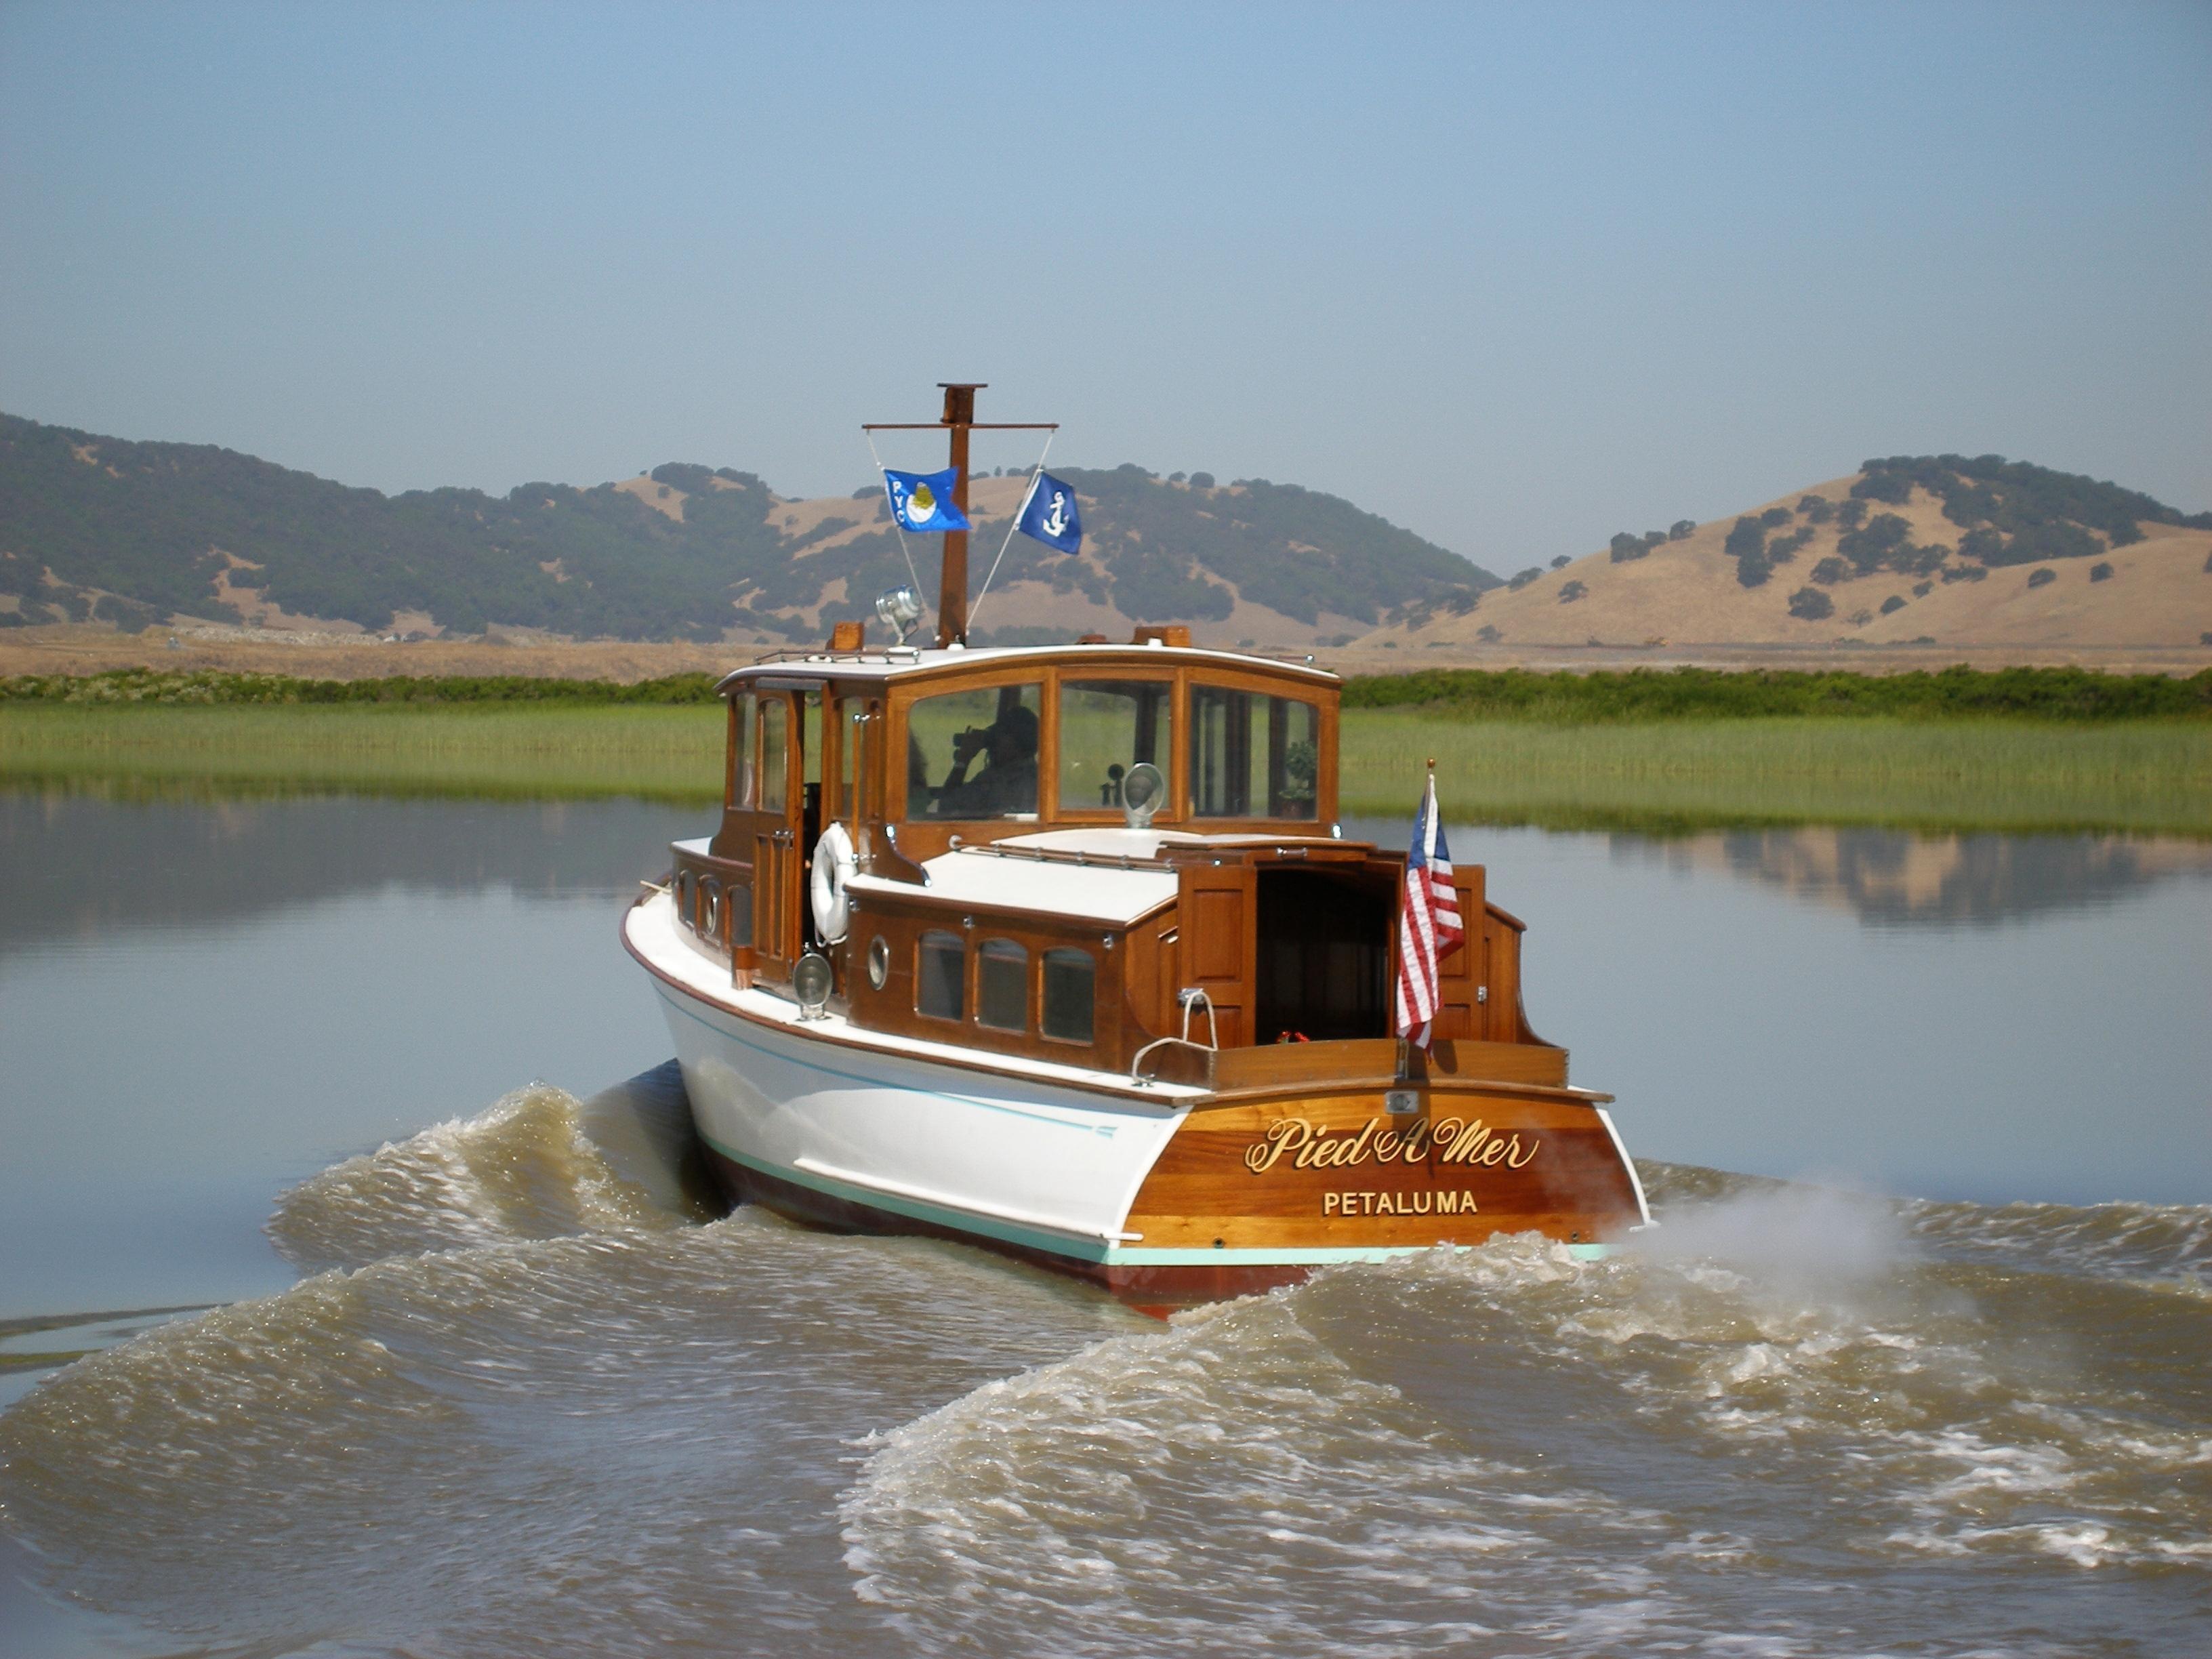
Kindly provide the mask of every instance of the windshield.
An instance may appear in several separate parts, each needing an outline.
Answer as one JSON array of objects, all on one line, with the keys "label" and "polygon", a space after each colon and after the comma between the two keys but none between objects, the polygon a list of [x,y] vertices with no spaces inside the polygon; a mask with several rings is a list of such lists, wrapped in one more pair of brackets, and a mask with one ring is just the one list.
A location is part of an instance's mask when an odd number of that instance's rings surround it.
[{"label": "windshield", "polygon": [[1193,815],[1201,817],[1310,819],[1316,816],[1318,720],[1316,707],[1304,702],[1200,684],[1192,688],[1189,781]]},{"label": "windshield", "polygon": [[908,817],[965,820],[1034,817],[1038,810],[1037,763],[1042,687],[1034,683],[952,692],[915,701],[907,715]]},{"label": "windshield", "polygon": [[1169,714],[1172,688],[1169,681],[1098,680],[1062,682],[1060,690],[1059,729],[1059,811],[1120,810],[1121,781],[1129,767],[1142,762],[1164,766],[1169,756]]}]

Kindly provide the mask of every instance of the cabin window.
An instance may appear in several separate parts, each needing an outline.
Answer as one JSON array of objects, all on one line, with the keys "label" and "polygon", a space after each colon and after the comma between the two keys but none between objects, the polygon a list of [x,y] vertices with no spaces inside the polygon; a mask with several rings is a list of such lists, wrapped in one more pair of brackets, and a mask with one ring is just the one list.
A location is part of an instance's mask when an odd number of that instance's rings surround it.
[{"label": "cabin window", "polygon": [[1312,819],[1317,816],[1319,714],[1314,705],[1296,700],[1200,684],[1192,688],[1189,781],[1193,815],[1199,817]]},{"label": "cabin window", "polygon": [[733,883],[724,890],[724,905],[727,920],[728,942],[734,945],[749,945],[752,944],[752,890],[749,884]]},{"label": "cabin window", "polygon": [[809,690],[803,695],[803,727],[802,745],[803,781],[807,784],[819,784],[822,781],[823,715],[822,693]]},{"label": "cabin window", "polygon": [[1042,963],[1043,1000],[1042,1028],[1044,1036],[1056,1040],[1088,1044],[1094,1040],[1095,962],[1090,952],[1061,947],[1046,951]]},{"label": "cabin window", "polygon": [[751,737],[757,717],[757,698],[752,693],[731,697],[730,710],[728,774],[728,805],[736,809],[750,808],[755,799],[755,781],[751,767]]},{"label": "cabin window", "polygon": [[916,1012],[933,1018],[957,1021],[964,1018],[965,944],[961,935],[942,931],[924,932],[918,945],[916,979]]},{"label": "cabin window", "polygon": [[758,767],[759,784],[757,797],[761,811],[782,813],[786,808],[787,795],[787,746],[788,701],[777,696],[762,699]]},{"label": "cabin window", "polygon": [[1121,810],[1120,781],[1130,766],[1142,762],[1164,767],[1169,754],[1169,711],[1172,685],[1166,681],[1062,681],[1059,692],[1059,808],[1064,811]]},{"label": "cabin window", "polygon": [[675,901],[678,915],[687,927],[696,929],[696,877],[688,870],[678,873],[675,884]]},{"label": "cabin window", "polygon": [[1028,952],[1022,945],[1005,938],[985,940],[978,953],[977,985],[977,1018],[980,1025],[1018,1033],[1028,1028]]},{"label": "cabin window", "polygon": [[1035,683],[952,692],[916,700],[907,714],[908,817],[956,820],[1033,817],[1037,811],[1037,768],[1041,687]]}]

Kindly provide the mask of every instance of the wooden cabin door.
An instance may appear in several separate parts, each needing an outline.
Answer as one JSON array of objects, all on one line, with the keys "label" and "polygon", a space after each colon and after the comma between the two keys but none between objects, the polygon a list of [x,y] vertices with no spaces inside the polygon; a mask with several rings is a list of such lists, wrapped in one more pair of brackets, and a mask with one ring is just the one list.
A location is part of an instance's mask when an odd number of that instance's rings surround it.
[{"label": "wooden cabin door", "polygon": [[[1213,1007],[1220,1048],[1243,1047],[1255,1041],[1251,1027],[1254,1007],[1255,901],[1255,873],[1250,865],[1188,865],[1179,871],[1178,923],[1183,985],[1204,990]],[[1192,1022],[1192,1039],[1204,1042],[1206,1027],[1202,1014]],[[1180,1011],[1174,1029],[1181,1030]]]},{"label": "wooden cabin door", "polygon": [[786,979],[801,945],[800,836],[805,796],[798,700],[787,692],[770,691],[759,695],[756,746],[757,781],[750,812],[744,816],[753,871],[752,941],[759,975],[773,979]]}]

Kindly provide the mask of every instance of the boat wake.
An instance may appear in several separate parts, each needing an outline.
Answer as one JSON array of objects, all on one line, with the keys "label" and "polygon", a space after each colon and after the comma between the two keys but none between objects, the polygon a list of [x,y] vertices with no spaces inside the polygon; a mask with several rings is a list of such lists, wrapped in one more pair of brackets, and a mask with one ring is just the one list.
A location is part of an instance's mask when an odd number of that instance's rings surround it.
[{"label": "boat wake", "polygon": [[[1057,1364],[992,1384],[881,1438],[841,1509],[860,1594],[900,1611],[927,1650],[1041,1650],[1023,1634],[1080,1606],[1085,1622],[1054,1651],[1213,1652],[1224,1620],[1256,1643],[1290,1652],[1744,1651],[1814,1655],[1890,1650],[1964,1653],[2055,1651],[2175,1570],[2200,1570],[2172,1594],[2172,1633],[2208,1606],[2212,1445],[2201,1397],[2202,1316],[2138,1296],[2132,1317],[2196,1341],[2158,1382],[2142,1370],[2158,1340],[2125,1357],[2091,1351],[2077,1319],[2113,1315],[2111,1289],[2074,1294],[2041,1273],[1949,1265],[1932,1256],[1905,1206],[1760,1184],[1678,1212],[1648,1243],[1595,1265],[1534,1236],[1328,1273],[1294,1291],[1182,1316],[1170,1332],[1114,1339]],[[2195,1389],[2197,1407],[2186,1427],[2150,1402]],[[2054,1622],[2057,1574],[2069,1580],[2069,1612]]]},{"label": "boat wake", "polygon": [[1596,1264],[1530,1236],[1326,1273],[1302,1287],[1151,1322],[1083,1287],[946,1243],[812,1234],[750,1212],[700,1220],[664,1073],[586,1103],[542,1086],[319,1174],[283,1197],[270,1231],[307,1278],[283,1294],[165,1326],[58,1371],[0,1418],[0,1519],[57,1590],[141,1621],[145,1647],[264,1653],[575,1652],[1215,1653],[1231,1640],[1282,1653],[2049,1653],[2179,1651],[2212,1607],[2212,1404],[2205,1387],[2212,1208],[1917,1204],[1662,1164],[1644,1171],[1663,1224]]},{"label": "boat wake", "polygon": [[520,1240],[682,1225],[688,1217],[671,1172],[647,1158],[632,1162],[629,1178],[585,1132],[583,1108],[567,1093],[541,1082],[515,1091],[473,1119],[452,1121],[331,1167],[283,1194],[266,1231],[281,1255],[301,1273],[362,1266],[393,1257]]}]

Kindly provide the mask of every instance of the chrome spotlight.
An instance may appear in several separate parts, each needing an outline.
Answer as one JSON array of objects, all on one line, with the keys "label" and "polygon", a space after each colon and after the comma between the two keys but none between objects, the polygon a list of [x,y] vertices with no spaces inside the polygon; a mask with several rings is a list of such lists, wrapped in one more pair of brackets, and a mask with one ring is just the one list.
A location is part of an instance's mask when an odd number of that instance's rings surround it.
[{"label": "chrome spotlight", "polygon": [[834,975],[831,963],[821,954],[809,950],[793,964],[791,981],[794,999],[799,1003],[801,1020],[812,1021],[825,1018],[826,1005],[834,986]]},{"label": "chrome spotlight", "polygon": [[922,614],[922,605],[911,587],[902,585],[884,592],[874,602],[875,613],[887,625],[896,631],[901,642],[904,642]]}]

